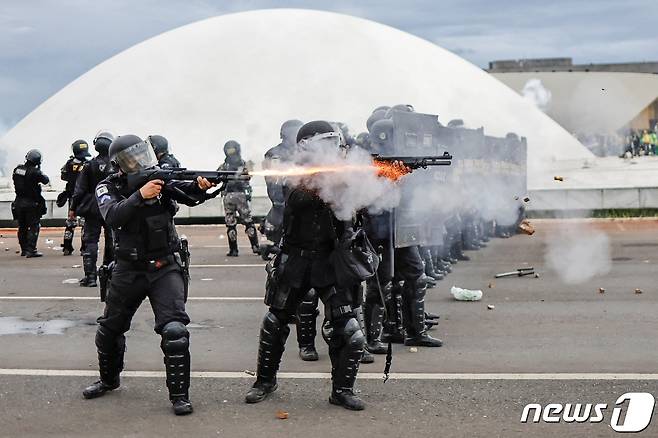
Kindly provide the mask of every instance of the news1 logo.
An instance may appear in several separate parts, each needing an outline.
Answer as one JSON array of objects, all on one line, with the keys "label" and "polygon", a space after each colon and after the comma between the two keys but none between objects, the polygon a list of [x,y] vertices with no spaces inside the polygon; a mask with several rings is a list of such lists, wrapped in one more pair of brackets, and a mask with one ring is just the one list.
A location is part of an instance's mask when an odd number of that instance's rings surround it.
[{"label": "news1 logo", "polygon": [[[608,405],[604,403],[593,404],[589,403],[583,404],[579,403],[571,404],[550,403],[544,406],[534,403],[526,405],[522,412],[521,423],[538,423],[542,421],[546,423],[586,423],[600,423],[605,420]],[[649,393],[625,393],[616,400],[610,419],[610,427],[617,432],[640,432],[648,427],[652,419],[655,403],[653,395]],[[625,408],[625,416],[621,415]]]}]

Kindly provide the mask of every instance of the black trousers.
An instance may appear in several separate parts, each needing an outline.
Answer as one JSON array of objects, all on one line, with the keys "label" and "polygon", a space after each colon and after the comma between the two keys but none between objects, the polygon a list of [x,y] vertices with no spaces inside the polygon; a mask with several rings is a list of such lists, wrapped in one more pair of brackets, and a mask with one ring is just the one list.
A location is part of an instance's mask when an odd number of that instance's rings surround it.
[{"label": "black trousers", "polygon": [[15,210],[16,218],[18,222],[18,228],[17,235],[19,242],[22,251],[31,252],[36,252],[39,233],[40,229],[41,207],[37,206],[28,206],[16,205]]},{"label": "black trousers", "polygon": [[[381,289],[383,290],[387,283],[393,280],[393,278],[411,283],[415,283],[420,278],[424,272],[424,265],[418,247],[409,247],[395,248],[391,257],[390,247],[387,241],[383,240],[373,242],[374,247],[383,247],[382,260],[377,271]],[[374,276],[367,281],[365,301],[369,303],[377,303],[381,304],[381,299],[379,290]],[[394,270],[391,269],[391,263],[393,263]]]},{"label": "black trousers", "polygon": [[148,296],[155,318],[155,332],[159,334],[167,323],[177,321],[187,325],[190,321],[185,309],[184,282],[180,267],[176,265],[171,265],[154,272],[148,272],[144,270],[134,270],[129,262],[119,261],[114,268],[105,307],[104,314],[98,319],[98,323],[117,335],[121,335],[129,330],[132,319],[144,299]]},{"label": "black trousers", "polygon": [[90,216],[85,218],[85,224],[83,228],[83,234],[82,239],[84,250],[83,256],[90,257],[95,267],[98,256],[98,247],[101,231],[104,233],[104,241],[103,264],[107,265],[114,259],[113,248],[112,230],[102,219],[95,216]]}]

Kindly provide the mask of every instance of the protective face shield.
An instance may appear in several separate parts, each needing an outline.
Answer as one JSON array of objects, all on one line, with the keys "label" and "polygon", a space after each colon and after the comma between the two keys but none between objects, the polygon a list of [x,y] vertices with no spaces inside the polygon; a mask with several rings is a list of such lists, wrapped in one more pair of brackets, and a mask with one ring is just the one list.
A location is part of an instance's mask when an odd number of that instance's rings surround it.
[{"label": "protective face shield", "polygon": [[122,149],[112,156],[111,161],[117,166],[126,174],[131,174],[139,171],[140,170],[156,166],[158,161],[152,146],[146,141],[142,141],[131,146]]},{"label": "protective face shield", "polygon": [[299,149],[304,152],[309,152],[332,149],[343,149],[346,147],[344,139],[340,132],[328,132],[326,133],[317,134],[311,137],[301,139],[298,143]]}]

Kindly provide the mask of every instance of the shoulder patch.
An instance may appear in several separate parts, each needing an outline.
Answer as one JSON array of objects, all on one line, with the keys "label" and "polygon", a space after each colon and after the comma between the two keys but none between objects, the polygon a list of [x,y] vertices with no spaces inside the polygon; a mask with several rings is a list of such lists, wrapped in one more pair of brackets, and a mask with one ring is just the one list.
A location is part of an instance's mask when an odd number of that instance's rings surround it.
[{"label": "shoulder patch", "polygon": [[104,185],[97,187],[96,192],[96,196],[98,197],[102,197],[100,196],[104,195],[108,194],[108,188]]},{"label": "shoulder patch", "polygon": [[14,172],[16,174],[24,176],[26,175],[26,169],[22,168],[18,167],[20,168],[16,168]]}]

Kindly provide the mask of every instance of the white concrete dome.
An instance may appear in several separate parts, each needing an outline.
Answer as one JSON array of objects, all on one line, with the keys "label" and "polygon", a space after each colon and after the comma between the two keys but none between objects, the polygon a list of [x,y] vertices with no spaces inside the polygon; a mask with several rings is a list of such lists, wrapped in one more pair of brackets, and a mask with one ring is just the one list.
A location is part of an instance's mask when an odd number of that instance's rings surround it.
[{"label": "white concrete dome", "polygon": [[365,129],[365,121],[375,106],[409,102],[420,112],[437,114],[443,123],[459,117],[470,127],[484,126],[487,134],[501,136],[513,131],[529,138],[529,186],[535,185],[537,174],[534,168],[555,159],[592,157],[590,153],[555,122],[490,75],[452,53],[429,42],[385,25],[341,14],[309,10],[275,9],[231,14],[203,20],[162,34],[134,46],[98,65],[59,91],[22,120],[0,140],[0,145],[9,151],[9,165],[21,161],[26,150],[35,146],[43,151],[45,169],[53,178],[68,155],[71,142],[79,137],[91,141],[98,129],[107,129],[116,134],[161,134],[168,138],[174,154],[189,168],[215,168],[224,157],[220,147],[230,138],[242,143],[244,156],[259,162],[266,149],[277,144],[280,124],[287,119],[296,118],[306,121],[318,118],[346,122],[355,134]]}]

